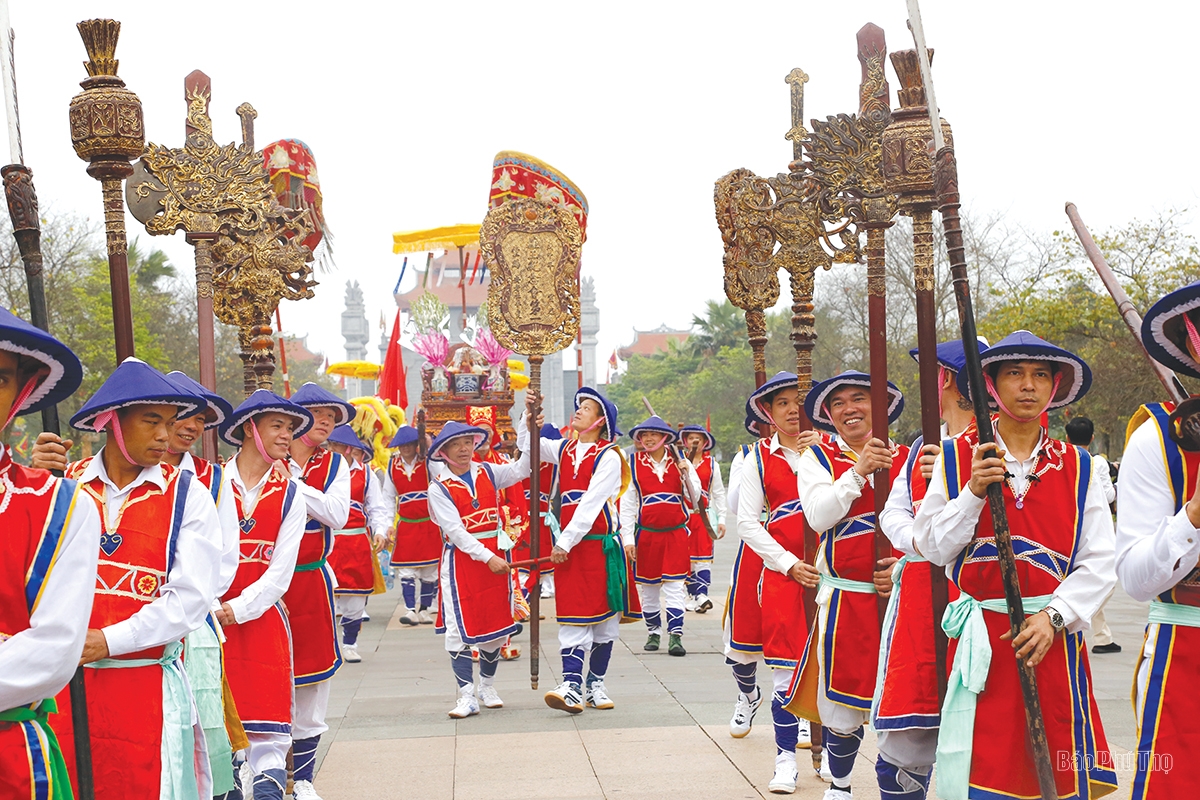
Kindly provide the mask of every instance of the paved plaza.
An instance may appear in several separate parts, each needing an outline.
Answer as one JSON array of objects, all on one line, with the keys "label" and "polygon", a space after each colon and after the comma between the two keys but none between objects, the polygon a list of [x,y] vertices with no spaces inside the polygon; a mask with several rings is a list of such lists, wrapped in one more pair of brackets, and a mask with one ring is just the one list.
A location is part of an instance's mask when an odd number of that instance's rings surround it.
[{"label": "paved plaza", "polygon": [[[642,651],[646,628],[641,623],[622,626],[606,683],[617,708],[586,711],[573,716],[546,707],[541,694],[558,684],[560,669],[552,600],[543,602],[547,618],[542,624],[540,691],[530,690],[528,653],[500,665],[495,684],[506,706],[458,722],[446,716],[457,696],[442,639],[428,626],[410,628],[398,624],[399,588],[372,599],[359,641],[362,663],[344,665],[333,681],[328,733],[322,738],[316,788],[324,800],[379,798],[526,800],[620,798],[654,800],[678,791],[707,800],[774,797],[767,790],[775,754],[768,703],[761,708],[750,736],[736,741],[727,732],[737,690],[721,653],[720,619],[734,541],[718,542],[713,597],[718,606],[704,616],[688,612],[685,627],[686,658]],[[1108,608],[1109,623],[1123,653],[1092,657],[1096,696],[1122,785],[1118,796],[1127,796],[1136,740],[1129,692],[1147,610],[1118,590]],[[854,797],[876,799],[874,734],[868,730],[853,778]],[[820,798],[826,787],[808,768],[808,753],[801,753],[797,798]],[[771,691],[769,669],[759,668],[759,682],[765,696]],[[528,633],[518,638],[527,651]]]}]

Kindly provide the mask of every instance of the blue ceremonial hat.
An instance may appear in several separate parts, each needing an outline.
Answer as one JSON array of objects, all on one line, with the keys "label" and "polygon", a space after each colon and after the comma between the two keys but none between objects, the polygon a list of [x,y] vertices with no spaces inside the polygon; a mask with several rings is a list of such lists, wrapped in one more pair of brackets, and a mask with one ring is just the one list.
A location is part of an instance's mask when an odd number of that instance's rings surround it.
[{"label": "blue ceremonial hat", "polygon": [[453,439],[469,436],[473,437],[472,448],[476,449],[484,442],[490,440],[492,433],[482,428],[473,426],[457,421],[451,421],[446,423],[430,445],[427,456],[427,460],[443,460],[439,458],[441,449]]},{"label": "blue ceremonial hat", "polygon": [[629,433],[630,437],[636,440],[640,433],[645,432],[656,432],[666,434],[667,438],[666,444],[674,443],[678,438],[678,432],[655,414],[631,429]]},{"label": "blue ceremonial hat", "polygon": [[[937,362],[940,366],[957,373],[962,371],[965,367],[965,351],[961,339],[954,339],[940,343],[936,346]],[[980,353],[986,352],[989,346],[985,339],[979,336],[978,348]],[[910,357],[919,364],[919,347],[914,347],[909,352]]]},{"label": "blue ceremonial hat", "polygon": [[[1168,294],[1153,305],[1143,319],[1141,332],[1143,344],[1151,357],[1168,368],[1191,377],[1200,378],[1200,364],[1187,348],[1189,334],[1185,317],[1191,317],[1196,309],[1200,307],[1200,280]],[[1194,329],[1197,323],[1192,319]]]},{"label": "blue ceremonial hat", "polygon": [[790,372],[782,371],[777,373],[752,392],[747,401],[748,414],[753,415],[758,421],[770,425],[774,425],[763,407],[763,400],[769,395],[778,390],[785,388],[796,388],[799,384],[797,375]]},{"label": "blue ceremonial hat", "polygon": [[364,442],[360,438],[349,425],[340,425],[335,427],[327,441],[329,442],[342,444],[348,447],[356,448],[370,455],[374,454],[374,448]]},{"label": "blue ceremonial hat", "polygon": [[186,417],[205,407],[207,401],[204,397],[183,389],[160,372],[145,362],[130,356],[118,366],[109,377],[70,420],[71,426],[81,430],[102,432],[104,427],[98,424],[96,418],[106,412],[118,410],[136,405],[160,404],[178,407],[178,416]]},{"label": "blue ceremonial hat", "polygon": [[241,447],[244,434],[242,430],[244,423],[262,414],[272,412],[291,416],[298,421],[293,433],[294,438],[301,436],[311,427],[313,422],[311,414],[307,409],[279,396],[266,389],[259,389],[254,392],[234,410],[220,427],[220,436],[222,440],[236,447]]},{"label": "blue ceremonial hat", "polygon": [[289,398],[294,404],[305,407],[311,411],[317,408],[334,408],[338,413],[338,417],[334,424],[339,425],[347,424],[356,416],[357,410],[352,404],[334,394],[328,390],[312,382],[306,382]]},{"label": "blue ceremonial hat", "polygon": [[703,449],[706,452],[710,451],[715,448],[716,442],[712,434],[705,427],[698,425],[685,425],[678,433],[680,441],[683,441],[689,433],[699,433],[705,437],[706,443]]},{"label": "blue ceremonial hat", "polygon": [[406,425],[399,428],[387,447],[394,448],[404,445],[418,442],[418,432],[416,428],[411,426]]},{"label": "blue ceremonial hat", "polygon": [[574,397],[574,406],[577,411],[583,399],[591,399],[599,403],[604,412],[609,442],[617,439],[622,433],[617,426],[618,409],[616,405],[594,388],[585,386],[578,389]]},{"label": "blue ceremonial hat", "polygon": [[550,423],[546,423],[541,427],[540,435],[542,439],[553,440],[560,440],[563,438],[560,430]]},{"label": "blue ceremonial hat", "polygon": [[756,416],[751,413],[747,407],[744,425],[747,432],[756,439],[761,438],[760,423]]},{"label": "blue ceremonial hat", "polygon": [[[990,366],[1002,361],[1047,361],[1058,365],[1062,375],[1057,392],[1046,409],[1050,410],[1066,406],[1081,398],[1090,388],[1092,377],[1090,369],[1082,358],[1062,348],[1052,344],[1025,330],[1019,330],[1005,337],[982,354],[982,365],[986,376]],[[960,393],[970,398],[967,376],[965,371],[959,373],[956,380]],[[992,408],[997,406],[993,397],[988,400]]]},{"label": "blue ceremonial hat", "polygon": [[[809,391],[805,399],[805,411],[816,428],[832,433],[837,432],[824,406],[829,395],[838,389],[847,386],[861,386],[869,388],[871,384],[870,376],[860,371],[850,370],[816,384]],[[897,420],[905,407],[902,393],[892,382],[888,381],[889,406],[888,411],[888,420],[890,424]]]},{"label": "blue ceremonial hat", "polygon": [[205,421],[205,430],[218,427],[233,411],[232,405],[222,397],[208,389],[181,371],[173,371],[166,374],[167,379],[181,388],[206,399],[207,403],[206,408],[214,412],[215,417],[213,421]]},{"label": "blue ceremonial hat", "polygon": [[48,374],[23,402],[15,414],[20,415],[36,412],[67,399],[77,390],[82,382],[82,367],[80,361],[68,347],[52,336],[0,307],[0,349],[39,362],[48,370]]}]

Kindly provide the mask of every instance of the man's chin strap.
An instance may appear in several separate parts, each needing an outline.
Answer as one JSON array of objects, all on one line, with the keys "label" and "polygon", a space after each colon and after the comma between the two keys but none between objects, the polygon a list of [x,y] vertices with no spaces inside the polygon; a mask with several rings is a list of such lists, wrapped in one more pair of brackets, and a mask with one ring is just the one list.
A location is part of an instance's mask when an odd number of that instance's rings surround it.
[{"label": "man's chin strap", "polygon": [[49,371],[49,367],[43,367],[36,373],[30,377],[15,398],[11,407],[8,415],[4,422],[0,427],[0,431],[6,430],[8,426],[21,410],[27,399],[48,375]]},{"label": "man's chin strap", "polygon": [[251,421],[252,438],[257,449],[263,460],[272,465],[276,460],[268,454],[263,443],[255,423]]},{"label": "man's chin strap", "polygon": [[779,432],[789,435],[799,436],[800,432],[800,426],[798,425],[794,434],[786,431],[779,425],[775,421],[769,410],[765,407],[763,403],[758,402],[758,407],[769,421],[771,426],[775,428]]},{"label": "man's chin strap", "polygon": [[111,430],[111,434],[116,443],[119,450],[128,463],[134,466],[138,466],[137,462],[132,459],[128,453],[125,445],[117,411],[114,409],[103,412],[95,417],[95,422],[98,427],[102,429],[107,428],[110,422],[112,426]]},{"label": "man's chin strap", "polygon": [[307,432],[299,437],[299,441],[307,447],[312,448],[316,448],[318,445],[309,436]]},{"label": "man's chin strap", "polygon": [[[1000,398],[990,374],[985,371],[984,376],[986,386],[988,393],[1002,411],[1012,419],[1016,420],[1021,419],[1011,411],[1003,402]],[[1047,412],[1058,392],[1062,378],[1062,372],[1058,371],[1054,376],[1052,392],[1050,394],[1050,398],[1036,416],[1040,417]]]}]

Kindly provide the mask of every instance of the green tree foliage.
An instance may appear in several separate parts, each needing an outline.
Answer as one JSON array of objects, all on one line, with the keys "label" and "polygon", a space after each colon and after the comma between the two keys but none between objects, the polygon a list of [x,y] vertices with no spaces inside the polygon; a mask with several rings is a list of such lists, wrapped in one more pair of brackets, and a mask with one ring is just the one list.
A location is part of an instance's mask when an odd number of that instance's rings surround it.
[{"label": "green tree foliage", "polygon": [[[1051,431],[1060,436],[1067,416],[1078,413],[1093,418],[1097,432],[1096,449],[1116,458],[1123,448],[1126,422],[1139,405],[1166,397],[1071,230],[1040,234],[1004,224],[1001,218],[964,214],[964,228],[971,285],[980,334],[994,342],[1016,329],[1026,329],[1083,357],[1093,369],[1094,381],[1090,394],[1069,409],[1051,415]],[[743,426],[745,400],[753,386],[752,364],[742,312],[725,301],[710,300],[693,320],[693,336],[682,345],[652,356],[634,356],[607,393],[617,402],[625,429],[647,416],[641,398],[646,396],[659,414],[672,423],[703,424],[708,415],[724,461],[748,438]],[[1187,214],[1170,210],[1150,220],[1137,220],[1096,236],[1097,242],[1137,308],[1143,312],[1162,295],[1200,277],[1200,246],[1186,228]],[[817,341],[812,358],[815,381],[848,369],[869,370],[865,268],[860,265],[841,265],[818,275],[815,294]],[[891,430],[894,437],[907,442],[918,434],[920,406],[917,365],[907,352],[916,344],[915,294],[912,276],[911,224],[902,218],[888,233],[888,375],[907,397],[906,410]],[[935,244],[935,319],[939,342],[958,335],[958,318],[944,246],[939,237]],[[767,372],[795,371],[790,309],[785,306],[768,313]]]}]

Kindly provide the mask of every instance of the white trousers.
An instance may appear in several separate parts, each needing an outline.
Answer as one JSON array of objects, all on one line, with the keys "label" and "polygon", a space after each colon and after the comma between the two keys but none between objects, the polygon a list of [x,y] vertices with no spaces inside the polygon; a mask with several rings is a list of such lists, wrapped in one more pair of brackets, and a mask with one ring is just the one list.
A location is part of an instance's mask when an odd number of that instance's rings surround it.
[{"label": "white trousers", "polygon": [[410,578],[419,581],[429,583],[436,583],[438,579],[438,564],[419,567],[395,567],[394,577],[401,580]]},{"label": "white trousers", "polygon": [[[246,732],[250,747],[246,750],[246,758],[254,774],[260,774],[269,769],[286,769],[287,754],[292,744],[292,738],[288,734],[280,733],[258,733]],[[250,788],[244,786],[244,791]]]},{"label": "white trousers", "polygon": [[362,618],[367,602],[368,597],[364,595],[339,595],[335,597],[335,606],[336,614],[340,616],[345,620],[350,621],[356,620]]},{"label": "white trousers", "polygon": [[593,645],[614,641],[619,637],[620,615],[615,615],[610,618],[597,623],[586,625],[559,625],[558,629],[560,648],[564,650],[576,647],[582,647],[589,651]]},{"label": "white trousers", "polygon": [[327,680],[316,684],[310,684],[296,687],[294,692],[293,709],[292,738],[296,740],[311,738],[322,734],[329,729],[325,722],[332,681]]},{"label": "white trousers", "polygon": [[[817,697],[817,706],[822,725],[843,736],[851,735],[869,720],[869,710],[858,709],[829,700],[823,689],[818,688]],[[819,632],[823,642],[828,623],[829,602],[828,597],[818,607]],[[824,647],[819,645],[815,649],[817,654],[820,679],[819,687],[827,685],[827,673],[828,665],[825,661]],[[863,653],[863,657],[877,658],[877,654]],[[843,631],[844,635],[848,633],[854,635],[849,631]]]},{"label": "white trousers", "polygon": [[879,753],[887,763],[909,770],[921,770],[932,767],[936,759],[938,737],[939,729],[907,729],[903,730],[887,730],[877,731],[877,741]]},{"label": "white trousers", "polygon": [[[637,584],[643,614],[661,613],[664,607],[684,611],[686,604],[686,589],[683,581],[664,581],[660,584]],[[650,628],[650,633],[659,633],[662,628]]]}]

